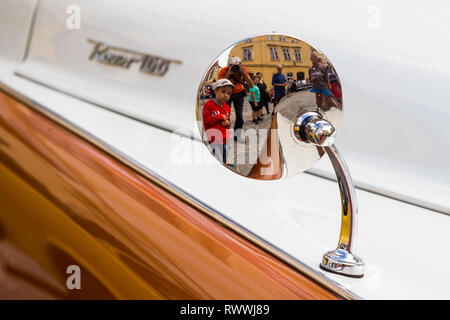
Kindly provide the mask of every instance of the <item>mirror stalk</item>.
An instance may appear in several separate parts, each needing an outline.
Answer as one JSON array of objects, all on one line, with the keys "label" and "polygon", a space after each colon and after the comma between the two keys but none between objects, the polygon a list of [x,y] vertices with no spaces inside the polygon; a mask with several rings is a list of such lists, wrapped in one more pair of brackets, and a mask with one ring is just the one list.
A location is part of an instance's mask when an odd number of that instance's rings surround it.
[{"label": "mirror stalk", "polygon": [[352,253],[355,246],[357,230],[357,202],[355,190],[349,170],[343,158],[334,143],[334,127],[317,112],[308,112],[299,117],[294,127],[294,133],[297,138],[303,142],[310,143],[323,148],[328,155],[335,171],[340,192],[341,200],[341,228],[339,240],[337,248],[324,254],[320,266],[323,270],[346,276],[358,278],[363,277],[364,273],[364,264],[363,260]]}]

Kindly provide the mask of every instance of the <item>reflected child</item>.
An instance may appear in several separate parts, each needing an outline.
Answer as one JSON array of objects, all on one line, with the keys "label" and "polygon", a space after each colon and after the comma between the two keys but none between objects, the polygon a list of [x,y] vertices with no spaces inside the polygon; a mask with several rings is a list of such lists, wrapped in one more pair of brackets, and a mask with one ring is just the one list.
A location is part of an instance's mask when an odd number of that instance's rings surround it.
[{"label": "reflected child", "polygon": [[206,136],[209,142],[211,148],[217,159],[227,165],[234,167],[234,164],[228,161],[230,146],[230,137],[231,133],[229,129],[231,122],[230,118],[231,110],[226,101],[228,101],[235,86],[227,79],[221,79],[216,82],[214,90],[215,98],[210,99],[205,105],[202,112],[203,118],[203,124]]}]

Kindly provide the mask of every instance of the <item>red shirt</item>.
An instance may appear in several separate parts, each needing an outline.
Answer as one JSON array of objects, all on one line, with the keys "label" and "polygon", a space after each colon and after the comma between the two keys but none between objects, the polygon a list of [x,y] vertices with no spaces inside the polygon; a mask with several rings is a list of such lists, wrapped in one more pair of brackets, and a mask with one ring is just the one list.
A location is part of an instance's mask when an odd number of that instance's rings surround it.
[{"label": "red shirt", "polygon": [[231,110],[229,106],[225,103],[221,106],[216,103],[213,99],[208,100],[203,108],[203,113],[202,111],[204,129],[209,142],[219,144],[225,144],[229,140],[230,134],[230,130],[224,127],[219,123],[224,119],[222,115],[225,115],[227,120],[231,122],[230,117]]}]

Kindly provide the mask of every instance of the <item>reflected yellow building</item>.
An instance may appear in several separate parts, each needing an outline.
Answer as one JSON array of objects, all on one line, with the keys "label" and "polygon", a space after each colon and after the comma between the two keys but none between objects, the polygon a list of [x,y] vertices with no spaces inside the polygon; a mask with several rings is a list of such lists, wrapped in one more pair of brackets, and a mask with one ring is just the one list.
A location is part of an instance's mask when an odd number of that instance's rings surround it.
[{"label": "reflected yellow building", "polygon": [[241,58],[242,64],[246,66],[250,74],[255,74],[260,71],[263,75],[263,80],[266,84],[269,90],[272,88],[272,77],[276,72],[276,66],[280,64],[283,68],[283,72],[287,78],[291,77],[295,80],[304,80],[308,79],[308,71],[312,64],[310,58],[312,47],[308,44],[295,38],[276,34],[271,35],[263,35],[248,39],[236,45],[230,52],[230,56],[237,56]]}]

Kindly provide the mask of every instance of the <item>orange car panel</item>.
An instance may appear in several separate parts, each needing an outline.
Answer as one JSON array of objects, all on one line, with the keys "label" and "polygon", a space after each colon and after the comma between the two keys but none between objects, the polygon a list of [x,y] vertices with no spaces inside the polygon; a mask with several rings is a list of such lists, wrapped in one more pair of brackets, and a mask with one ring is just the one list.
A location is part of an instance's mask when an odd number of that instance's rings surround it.
[{"label": "orange car panel", "polygon": [[[138,173],[85,140],[5,93],[0,91],[0,237],[36,262],[43,270],[36,274],[11,262],[8,270],[25,270],[27,280],[43,290],[43,297],[63,298],[200,299],[337,299],[337,295],[212,219],[173,194]],[[78,265],[81,271],[81,289],[67,290],[68,265]]]}]

